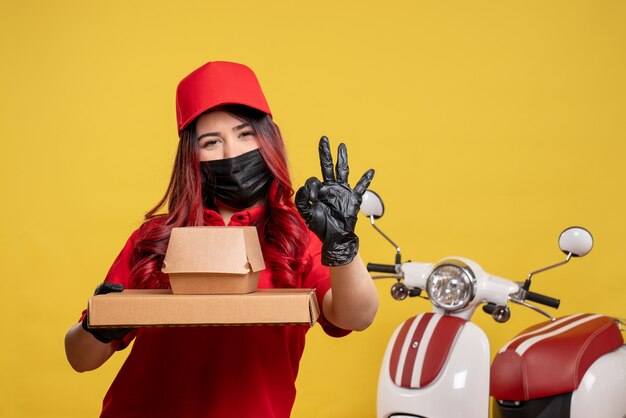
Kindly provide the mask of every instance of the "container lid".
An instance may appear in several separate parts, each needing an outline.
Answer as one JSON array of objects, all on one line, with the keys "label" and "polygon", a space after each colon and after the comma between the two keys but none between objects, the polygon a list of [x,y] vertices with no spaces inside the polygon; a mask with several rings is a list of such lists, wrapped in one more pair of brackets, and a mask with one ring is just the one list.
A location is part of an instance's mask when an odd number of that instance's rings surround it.
[{"label": "container lid", "polygon": [[196,226],[198,227],[189,227],[173,228],[164,260],[162,271],[169,274],[174,273],[219,273],[242,274],[263,270],[265,266],[256,228],[251,226],[241,227]]}]

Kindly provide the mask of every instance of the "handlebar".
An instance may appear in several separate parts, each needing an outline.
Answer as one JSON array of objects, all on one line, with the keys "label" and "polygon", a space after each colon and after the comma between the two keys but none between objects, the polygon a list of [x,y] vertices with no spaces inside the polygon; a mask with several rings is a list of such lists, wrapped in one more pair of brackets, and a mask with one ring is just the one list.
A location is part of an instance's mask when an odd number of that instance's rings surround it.
[{"label": "handlebar", "polygon": [[368,272],[375,272],[393,274],[397,274],[396,269],[396,265],[379,264],[373,263],[368,263],[366,267]]},{"label": "handlebar", "polygon": [[[530,291],[526,291],[525,296],[522,300],[527,300],[557,309],[560,305],[560,300],[549,296]],[[388,264],[368,263],[366,267],[368,272],[374,272],[395,275],[399,274],[396,269],[399,265]],[[484,310],[488,313],[492,313],[493,309],[488,305]]]},{"label": "handlebar", "polygon": [[526,296],[526,300],[528,300],[541,304],[554,308],[558,308],[560,304],[560,300],[548,296],[533,292],[527,290]]}]

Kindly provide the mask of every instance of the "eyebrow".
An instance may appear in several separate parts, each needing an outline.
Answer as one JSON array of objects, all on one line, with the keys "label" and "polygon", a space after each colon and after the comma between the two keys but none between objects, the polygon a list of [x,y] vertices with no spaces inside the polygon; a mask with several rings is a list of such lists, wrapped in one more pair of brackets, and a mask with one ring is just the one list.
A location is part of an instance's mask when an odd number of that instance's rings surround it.
[{"label": "eyebrow", "polygon": [[[250,126],[250,124],[248,123],[243,123],[241,124],[236,126],[231,130],[235,131],[238,131]],[[210,136],[219,136],[219,132],[209,132],[201,135],[196,139],[199,140],[205,137]]]}]

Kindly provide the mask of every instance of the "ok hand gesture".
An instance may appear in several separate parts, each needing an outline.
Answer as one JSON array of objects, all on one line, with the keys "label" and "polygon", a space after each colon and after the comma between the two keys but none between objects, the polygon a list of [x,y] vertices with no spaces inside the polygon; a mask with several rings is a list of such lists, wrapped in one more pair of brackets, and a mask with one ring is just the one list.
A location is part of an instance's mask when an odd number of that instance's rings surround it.
[{"label": "ok hand gesture", "polygon": [[322,264],[330,266],[337,266],[350,263],[357,253],[359,241],[354,232],[363,193],[367,190],[374,175],[373,168],[367,171],[352,189],[348,183],[349,170],[346,146],[342,142],[338,148],[338,157],[336,167],[334,167],[328,138],[324,136],[320,139],[319,148],[319,153],[323,182],[314,176],[307,180],[305,185],[298,190],[295,197],[295,204],[310,230],[318,236],[323,243]]}]

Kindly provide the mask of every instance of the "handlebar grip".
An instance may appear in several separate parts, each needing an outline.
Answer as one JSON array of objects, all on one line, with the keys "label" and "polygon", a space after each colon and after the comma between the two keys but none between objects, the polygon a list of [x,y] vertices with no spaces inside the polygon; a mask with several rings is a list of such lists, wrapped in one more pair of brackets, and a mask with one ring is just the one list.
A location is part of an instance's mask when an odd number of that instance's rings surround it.
[{"label": "handlebar grip", "polygon": [[526,299],[534,302],[555,308],[558,308],[560,304],[560,300],[548,296],[533,292],[527,291]]},{"label": "handlebar grip", "polygon": [[369,272],[374,272],[385,273],[396,274],[396,266],[394,265],[379,264],[373,263],[368,263],[366,267]]}]

